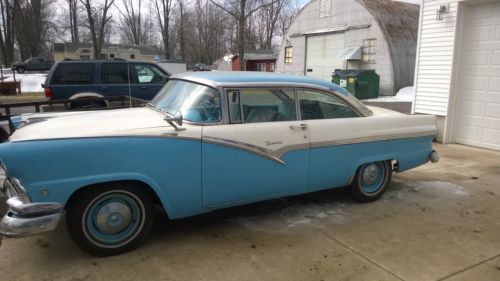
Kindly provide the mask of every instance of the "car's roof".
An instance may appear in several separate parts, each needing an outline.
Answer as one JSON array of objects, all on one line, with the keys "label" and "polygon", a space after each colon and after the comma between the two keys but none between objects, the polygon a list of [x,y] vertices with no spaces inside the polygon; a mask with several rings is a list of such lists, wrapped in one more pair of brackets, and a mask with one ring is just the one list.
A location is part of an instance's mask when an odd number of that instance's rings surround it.
[{"label": "car's roof", "polygon": [[256,84],[260,83],[267,84],[296,84],[294,85],[302,84],[320,88],[324,88],[341,93],[342,94],[347,95],[347,91],[335,84],[325,80],[303,76],[286,74],[282,74],[266,72],[234,71],[235,72],[227,71],[215,71],[211,72],[188,72],[174,75],[170,79],[177,79],[188,80],[220,86],[225,86],[239,84]]},{"label": "car's roof", "polygon": [[114,59],[104,60],[103,59],[99,60],[87,59],[89,60],[67,60],[59,61],[58,63],[62,64],[81,63],[93,63],[91,64],[98,63],[153,63],[149,61],[135,61],[137,60],[129,61],[120,59],[112,60]]}]

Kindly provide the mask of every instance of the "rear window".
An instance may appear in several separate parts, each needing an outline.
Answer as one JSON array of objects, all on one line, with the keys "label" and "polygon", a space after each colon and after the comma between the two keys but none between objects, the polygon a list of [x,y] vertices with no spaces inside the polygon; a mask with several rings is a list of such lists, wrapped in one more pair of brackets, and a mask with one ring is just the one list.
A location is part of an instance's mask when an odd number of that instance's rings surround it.
[{"label": "rear window", "polygon": [[74,64],[60,64],[56,69],[51,82],[52,85],[57,85],[80,84],[92,84],[94,79],[93,78],[93,69],[94,65],[86,63],[76,63]]}]

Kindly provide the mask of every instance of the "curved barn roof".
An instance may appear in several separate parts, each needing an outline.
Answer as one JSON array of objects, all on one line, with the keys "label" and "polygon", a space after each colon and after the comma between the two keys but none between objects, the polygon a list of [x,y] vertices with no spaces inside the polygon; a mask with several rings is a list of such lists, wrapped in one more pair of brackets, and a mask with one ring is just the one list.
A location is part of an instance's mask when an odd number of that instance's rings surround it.
[{"label": "curved barn roof", "polygon": [[[417,43],[419,15],[419,5],[387,0],[356,0],[363,6],[364,6],[377,22],[385,37],[390,50],[390,55],[392,60],[394,77],[394,88],[399,89],[407,85],[404,81],[412,80],[414,71],[415,51]],[[408,60],[414,61],[408,66]]]}]

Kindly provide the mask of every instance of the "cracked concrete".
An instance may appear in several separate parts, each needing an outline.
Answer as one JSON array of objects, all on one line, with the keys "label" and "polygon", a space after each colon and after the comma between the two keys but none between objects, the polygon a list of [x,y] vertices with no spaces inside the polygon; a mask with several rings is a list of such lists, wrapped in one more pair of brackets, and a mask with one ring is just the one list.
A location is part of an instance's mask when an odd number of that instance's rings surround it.
[{"label": "cracked concrete", "polygon": [[54,233],[21,239],[4,239],[0,251],[0,280],[319,280],[500,280],[500,152],[486,150],[458,145],[436,145],[442,160],[436,164],[428,164],[413,170],[395,175],[390,189],[379,201],[367,204],[354,203],[341,189],[270,201],[218,211],[210,214],[171,222],[160,216],[148,240],[133,252],[109,258],[95,258],[82,253],[70,240],[63,225]]}]

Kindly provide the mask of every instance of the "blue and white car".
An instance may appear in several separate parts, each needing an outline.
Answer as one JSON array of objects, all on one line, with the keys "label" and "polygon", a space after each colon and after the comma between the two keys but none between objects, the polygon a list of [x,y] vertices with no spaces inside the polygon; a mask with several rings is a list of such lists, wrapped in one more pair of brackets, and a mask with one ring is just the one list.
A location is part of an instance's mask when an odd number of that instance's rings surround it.
[{"label": "blue and white car", "polygon": [[18,128],[6,143],[0,144],[0,185],[7,197],[8,211],[0,223],[0,234],[10,237],[21,237],[55,230],[65,211],[67,228],[75,243],[90,254],[102,256],[118,254],[132,249],[146,237],[152,225],[155,205],[161,205],[170,219],[184,218],[216,209],[275,198],[346,186],[356,201],[367,202],[378,199],[388,187],[392,172],[402,172],[439,158],[431,145],[437,131],[434,116],[412,116],[374,107],[367,107],[343,89],[332,83],[305,77],[264,73],[234,72],[198,72],[174,75],[151,103],[144,107],[101,111],[36,114],[19,116],[13,120]]}]

